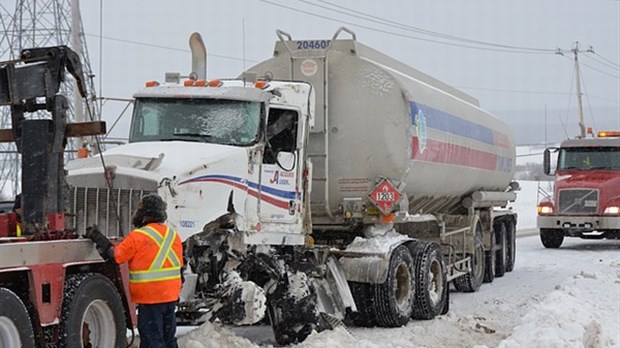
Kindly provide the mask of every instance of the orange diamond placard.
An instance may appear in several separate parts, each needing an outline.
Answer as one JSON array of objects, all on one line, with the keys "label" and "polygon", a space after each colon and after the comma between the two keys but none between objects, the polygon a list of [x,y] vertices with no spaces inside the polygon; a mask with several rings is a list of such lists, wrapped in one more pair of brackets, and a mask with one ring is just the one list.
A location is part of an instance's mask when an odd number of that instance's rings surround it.
[{"label": "orange diamond placard", "polygon": [[380,209],[383,214],[387,214],[396,202],[400,200],[401,195],[391,183],[387,179],[383,179],[375,189],[370,193],[369,197],[372,202]]}]

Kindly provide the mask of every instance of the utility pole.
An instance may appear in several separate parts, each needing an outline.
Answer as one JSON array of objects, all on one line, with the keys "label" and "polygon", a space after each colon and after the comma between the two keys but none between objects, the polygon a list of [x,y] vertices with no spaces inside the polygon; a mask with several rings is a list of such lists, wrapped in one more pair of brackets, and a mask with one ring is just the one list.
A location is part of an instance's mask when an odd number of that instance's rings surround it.
[{"label": "utility pole", "polygon": [[[580,135],[581,136],[577,137],[582,139],[586,137],[586,129],[584,119],[582,97],[581,87],[580,70],[578,58],[578,54],[585,51],[580,50],[578,41],[576,41],[573,47],[570,51],[574,54],[574,68],[576,76],[576,90],[578,105],[579,119]],[[584,52],[593,53],[595,52],[591,46]],[[564,55],[564,52],[558,48],[556,54]]]}]

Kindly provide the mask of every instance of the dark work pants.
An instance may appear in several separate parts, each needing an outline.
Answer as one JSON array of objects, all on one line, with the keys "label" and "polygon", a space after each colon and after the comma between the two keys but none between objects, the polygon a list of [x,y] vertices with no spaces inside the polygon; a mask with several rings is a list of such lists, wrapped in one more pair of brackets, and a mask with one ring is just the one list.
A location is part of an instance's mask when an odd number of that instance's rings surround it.
[{"label": "dark work pants", "polygon": [[177,348],[177,341],[175,336],[176,330],[176,323],[175,310],[176,302],[156,304],[138,304],[138,328],[140,339],[140,348]]}]

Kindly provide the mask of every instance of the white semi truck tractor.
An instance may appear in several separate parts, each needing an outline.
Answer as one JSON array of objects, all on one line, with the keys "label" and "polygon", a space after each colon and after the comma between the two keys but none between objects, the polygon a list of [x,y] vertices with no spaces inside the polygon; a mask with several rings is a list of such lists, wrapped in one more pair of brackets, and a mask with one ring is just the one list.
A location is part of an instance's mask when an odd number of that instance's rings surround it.
[{"label": "white semi truck tractor", "polygon": [[[70,198],[75,227],[97,224],[104,230],[130,230],[130,216],[140,195],[156,192],[167,201],[168,223],[182,235],[188,266],[178,313],[180,320],[191,323],[215,319],[234,324],[253,324],[268,316],[278,344],[301,341],[312,331],[340,324],[342,320],[363,326],[401,327],[411,319],[429,319],[448,310],[449,281],[458,291],[471,292],[514,268],[516,214],[505,207],[515,199],[518,186],[513,181],[515,152],[512,134],[505,124],[480,108],[476,99],[358,42],[353,32],[341,27],[330,40],[293,40],[289,34],[279,31],[273,57],[249,69],[234,79],[206,79],[206,49],[198,33],[191,36],[192,70],[188,77],[169,72],[162,82],[150,81],[136,93],[129,142],[94,157],[72,161],[67,178],[74,190]],[[344,30],[351,38],[339,38]]]}]

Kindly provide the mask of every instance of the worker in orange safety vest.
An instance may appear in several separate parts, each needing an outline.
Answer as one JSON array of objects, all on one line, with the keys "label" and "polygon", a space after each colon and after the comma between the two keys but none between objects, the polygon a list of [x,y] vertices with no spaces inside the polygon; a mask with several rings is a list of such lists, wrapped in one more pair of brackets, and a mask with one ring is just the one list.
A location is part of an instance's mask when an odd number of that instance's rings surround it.
[{"label": "worker in orange safety vest", "polygon": [[138,305],[138,327],[141,348],[178,347],[175,336],[176,330],[175,306],[179,298],[182,282],[181,275],[183,264],[183,250],[181,240],[177,232],[163,223],[167,219],[166,204],[159,195],[147,195],[142,198],[132,218],[132,223],[136,228],[129,233],[121,243],[114,247],[108,239],[95,227],[88,227],[85,236],[94,241],[98,251],[105,260],[113,260],[119,264],[128,262],[130,281],[129,285],[131,300]]}]

